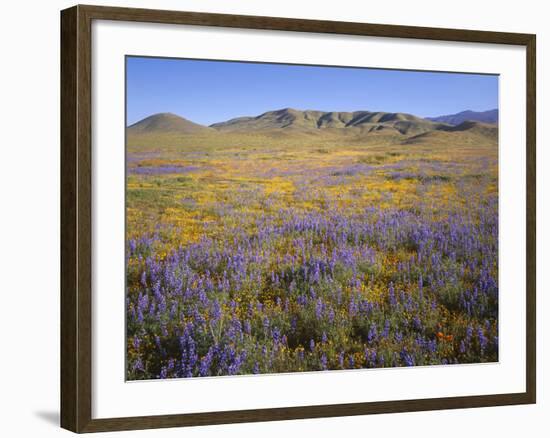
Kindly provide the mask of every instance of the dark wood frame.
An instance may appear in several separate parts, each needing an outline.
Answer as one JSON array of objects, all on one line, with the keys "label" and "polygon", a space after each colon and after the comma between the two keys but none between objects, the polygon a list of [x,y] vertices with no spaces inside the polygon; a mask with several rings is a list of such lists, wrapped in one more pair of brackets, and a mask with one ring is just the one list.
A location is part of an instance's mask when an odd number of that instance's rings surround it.
[{"label": "dark wood frame", "polygon": [[[462,408],[536,403],[536,286],[535,282],[536,172],[536,72],[536,36],[531,34],[509,33],[296,19],[105,7],[80,5],[61,11],[61,426],[75,432],[90,432],[265,421]],[[91,179],[92,175],[91,136],[91,20],[112,20],[306,32],[502,44],[526,46],[527,93],[527,189],[526,302],[527,306],[526,335],[526,392],[505,394],[296,407],[120,418],[92,419],[92,321],[91,270]]]}]

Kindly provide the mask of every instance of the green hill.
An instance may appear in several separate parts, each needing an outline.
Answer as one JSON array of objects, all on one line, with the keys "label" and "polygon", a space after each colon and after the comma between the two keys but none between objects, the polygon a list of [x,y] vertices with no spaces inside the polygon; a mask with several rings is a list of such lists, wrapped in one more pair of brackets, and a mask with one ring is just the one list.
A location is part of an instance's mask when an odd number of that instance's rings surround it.
[{"label": "green hill", "polygon": [[309,110],[303,111],[289,108],[267,112],[254,117],[240,117],[224,122],[216,123],[210,126],[221,132],[236,132],[269,131],[277,129],[293,130],[299,132],[338,129],[352,129],[357,134],[375,133],[381,130],[390,128],[396,134],[415,134],[436,129],[443,125],[410,114],[381,112],[360,111],[348,112],[330,112]]},{"label": "green hill", "polygon": [[167,133],[193,134],[213,132],[213,129],[190,121],[177,115],[170,113],[159,113],[148,117],[132,125],[127,128],[129,134],[144,134]]}]

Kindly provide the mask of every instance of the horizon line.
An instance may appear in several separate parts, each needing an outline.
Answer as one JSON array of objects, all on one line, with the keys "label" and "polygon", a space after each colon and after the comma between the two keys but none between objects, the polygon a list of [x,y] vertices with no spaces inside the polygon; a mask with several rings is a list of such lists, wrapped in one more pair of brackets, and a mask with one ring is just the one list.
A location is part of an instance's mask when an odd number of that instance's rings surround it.
[{"label": "horizon line", "polygon": [[301,112],[314,111],[329,113],[348,112],[352,113],[357,112],[380,113],[397,114],[405,114],[410,115],[424,119],[429,119],[433,118],[451,116],[470,111],[472,112],[481,113],[498,110],[500,108],[491,108],[484,110],[473,110],[467,109],[459,111],[455,113],[445,114],[441,114],[433,116],[419,116],[413,113],[396,111],[379,111],[363,110],[341,111],[331,111],[311,109],[298,109],[291,107],[283,107],[283,108],[265,111],[256,115],[242,115],[236,116],[223,120],[209,124],[204,124],[196,122],[189,118],[177,113],[170,111],[163,111],[150,114],[130,124],[126,123],[126,128],[129,128],[151,117],[164,114],[176,116],[201,126],[210,127],[217,124],[226,122],[240,118],[251,117],[253,118],[261,116],[270,112],[275,112],[287,110],[292,110]]}]

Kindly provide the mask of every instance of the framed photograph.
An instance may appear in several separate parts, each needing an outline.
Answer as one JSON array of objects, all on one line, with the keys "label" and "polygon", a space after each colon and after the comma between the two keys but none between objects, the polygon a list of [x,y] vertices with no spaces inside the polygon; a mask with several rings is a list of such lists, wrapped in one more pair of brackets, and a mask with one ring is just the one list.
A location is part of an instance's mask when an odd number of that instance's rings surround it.
[{"label": "framed photograph", "polygon": [[61,424],[76,433],[535,403],[535,35],[480,31],[87,6],[76,6],[61,12],[61,267]]}]

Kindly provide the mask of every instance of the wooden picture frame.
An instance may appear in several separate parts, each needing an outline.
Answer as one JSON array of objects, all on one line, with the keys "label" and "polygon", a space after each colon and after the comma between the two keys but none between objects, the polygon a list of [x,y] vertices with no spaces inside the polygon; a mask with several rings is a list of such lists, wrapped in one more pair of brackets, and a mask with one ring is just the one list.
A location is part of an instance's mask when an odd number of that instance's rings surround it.
[{"label": "wooden picture frame", "polygon": [[[282,18],[87,6],[78,6],[61,11],[61,426],[77,433],[122,430],[329,417],[536,403],[536,287],[535,283],[536,159],[535,151],[536,129],[536,80],[535,75],[536,35],[526,34],[311,20]],[[520,393],[326,405],[169,415],[92,419],[92,290],[91,285],[92,209],[92,158],[91,154],[92,112],[91,73],[92,68],[91,27],[93,20],[107,20],[302,32],[481,43],[525,46],[526,50],[526,121],[527,169],[526,218],[527,222],[526,251],[526,392]]]}]

